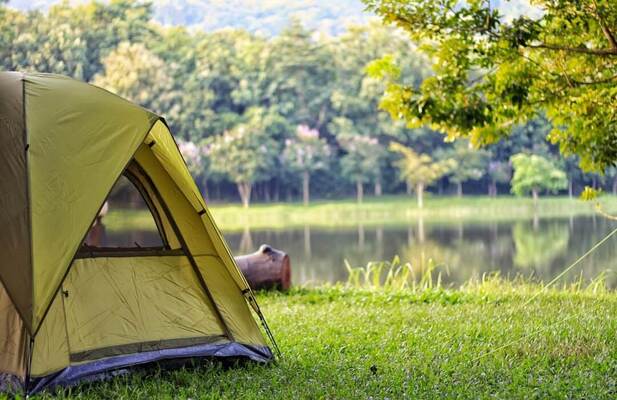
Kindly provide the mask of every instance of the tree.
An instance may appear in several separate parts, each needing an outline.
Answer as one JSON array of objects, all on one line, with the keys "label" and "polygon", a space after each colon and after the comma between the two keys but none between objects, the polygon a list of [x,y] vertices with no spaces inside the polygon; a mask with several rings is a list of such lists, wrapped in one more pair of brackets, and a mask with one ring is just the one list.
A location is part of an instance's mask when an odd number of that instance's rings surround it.
[{"label": "tree", "polygon": [[395,117],[404,119],[412,126],[428,125],[445,132],[452,138],[466,136],[476,144],[486,144],[507,136],[512,124],[531,119],[544,110],[554,126],[549,135],[552,142],[558,143],[564,154],[579,154],[583,169],[601,170],[617,161],[617,100],[615,85],[617,78],[617,2],[610,0],[537,0],[523,15],[504,17],[500,8],[493,7],[492,1],[472,0],[463,2],[455,0],[364,0],[370,10],[407,31],[410,35],[433,60],[434,76],[425,79],[418,88],[397,82],[396,68],[386,59],[375,72],[390,81],[381,105]]},{"label": "tree", "polygon": [[362,204],[364,191],[364,184],[371,181],[376,181],[381,175],[381,165],[382,161],[385,156],[385,150],[379,142],[377,138],[359,133],[357,128],[351,120],[341,117],[335,119],[330,125],[330,129],[337,133],[337,140],[341,148],[345,153],[341,158],[341,171],[343,176],[349,181],[355,183],[357,202]]},{"label": "tree", "polygon": [[379,144],[377,139],[364,136],[351,136],[346,138],[342,138],[340,142],[342,149],[347,152],[341,159],[341,164],[342,174],[350,181],[356,183],[356,194],[358,204],[363,202],[364,184],[378,177],[380,160],[382,157],[383,149]]},{"label": "tree", "polygon": [[143,44],[124,42],[103,59],[104,73],[95,76],[93,83],[154,111],[160,113],[164,110],[170,111],[180,94],[173,92],[173,82],[168,73],[168,69],[164,62],[147,49]]},{"label": "tree", "polygon": [[554,192],[567,188],[567,178],[565,172],[560,169],[547,159],[538,155],[520,153],[512,156],[511,160],[514,170],[513,178],[511,182],[512,188],[512,192],[518,196],[522,196],[531,193],[535,204],[537,202],[540,190]]},{"label": "tree", "polygon": [[224,174],[236,184],[243,206],[248,209],[250,201],[253,184],[258,181],[268,179],[271,175],[279,150],[276,141],[272,139],[275,130],[280,122],[281,116],[273,115],[262,109],[251,109],[247,111],[246,121],[223,133],[212,138],[209,150],[209,154],[212,171]]},{"label": "tree", "polygon": [[188,169],[195,181],[200,183],[204,191],[204,193],[207,192],[207,181],[210,170],[210,159],[208,156],[210,150],[208,144],[204,142],[199,144],[179,138],[176,140],[179,149],[187,165]]},{"label": "tree", "polygon": [[419,208],[423,208],[423,197],[425,188],[449,172],[455,165],[455,161],[450,159],[438,161],[434,161],[429,155],[416,153],[414,150],[396,142],[390,143],[390,150],[399,154],[403,157],[394,162],[399,171],[400,179],[404,181],[410,186],[415,187],[417,198],[417,203]]},{"label": "tree", "polygon": [[50,16],[46,16],[39,12],[33,12],[22,14],[10,9],[0,10],[0,65],[9,70],[16,70],[57,73],[72,76],[79,79],[83,79],[85,69],[88,64],[87,54],[87,44],[83,37],[84,33],[79,27],[58,21]]},{"label": "tree", "polygon": [[302,176],[303,200],[304,205],[308,205],[310,192],[310,177],[311,173],[327,167],[329,158],[331,153],[330,148],[324,139],[319,137],[319,131],[312,129],[305,125],[299,125],[296,130],[296,137],[286,140],[282,156],[284,166],[289,170],[298,173]]},{"label": "tree", "polygon": [[149,2],[138,2],[131,0],[115,0],[110,2],[91,2],[74,6],[66,2],[51,6],[46,13],[35,10],[23,13],[0,6],[0,65],[9,70],[23,70],[64,74],[90,82],[96,74],[101,72],[103,58],[121,42],[143,43],[154,35],[151,22],[152,6]]},{"label": "tree", "polygon": [[288,27],[278,36],[272,39],[268,46],[268,55],[265,59],[263,68],[267,73],[268,79],[264,91],[269,101],[277,105],[282,115],[286,117],[292,124],[306,124],[320,131],[329,120],[329,103],[335,78],[335,67],[330,46],[325,41],[319,42],[315,40],[311,32],[304,28],[298,19],[292,19]]},{"label": "tree", "polygon": [[511,178],[511,167],[509,163],[503,161],[497,160],[493,160],[488,163],[487,173],[490,179],[488,195],[492,197],[496,197],[498,193],[497,185],[498,183],[503,184],[510,182]]},{"label": "tree", "polygon": [[463,183],[470,181],[478,181],[486,174],[486,167],[488,160],[488,152],[472,148],[469,142],[465,141],[457,141],[451,150],[443,152],[445,156],[453,160],[455,163],[449,174],[449,180],[457,185],[457,196],[462,198],[463,192]]}]

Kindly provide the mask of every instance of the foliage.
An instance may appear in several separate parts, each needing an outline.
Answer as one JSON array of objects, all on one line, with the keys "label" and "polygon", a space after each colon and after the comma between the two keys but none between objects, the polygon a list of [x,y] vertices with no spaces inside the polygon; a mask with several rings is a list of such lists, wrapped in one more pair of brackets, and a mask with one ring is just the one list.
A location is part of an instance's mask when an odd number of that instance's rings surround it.
[{"label": "foliage", "polygon": [[184,159],[191,174],[197,182],[201,182],[206,187],[205,183],[207,179],[212,179],[215,174],[211,171],[211,167],[209,153],[210,150],[208,144],[204,142],[200,143],[196,143],[178,138],[176,140],[180,151]]},{"label": "foliage", "polygon": [[102,60],[104,73],[97,74],[94,78],[93,83],[154,111],[160,113],[164,110],[171,111],[178,95],[173,89],[173,82],[169,75],[164,62],[152,53],[141,43],[133,43],[123,42]]},{"label": "foliage", "polygon": [[477,181],[483,178],[487,172],[488,167],[487,164],[489,156],[488,152],[472,148],[471,143],[461,140],[456,142],[450,151],[445,151],[441,158],[449,158],[453,160],[452,167],[449,173],[449,179],[458,186],[458,196],[462,195],[462,185],[464,182]]},{"label": "foliage", "polygon": [[272,171],[272,166],[278,152],[278,144],[272,137],[281,133],[280,129],[285,129],[285,121],[277,114],[268,113],[262,109],[251,109],[247,111],[246,121],[221,135],[214,137],[209,146],[209,155],[213,170],[225,174],[238,185],[238,189],[244,206],[248,208],[253,183],[259,180],[266,179]]},{"label": "foliage", "polygon": [[[305,175],[282,157],[286,140],[296,141],[295,126],[304,125],[316,130],[331,150],[327,168],[310,171],[311,193],[320,198],[342,197],[361,190],[368,184],[373,186],[375,194],[400,192],[405,189],[398,179],[395,162],[397,155],[387,151],[390,142],[395,141],[438,160],[444,158],[456,158],[461,166],[439,180],[440,191],[451,192],[453,185],[475,195],[488,189],[493,195],[507,186],[510,176],[509,158],[516,153],[530,152],[559,161],[567,171],[572,192],[578,192],[586,185],[610,187],[617,181],[582,173],[573,160],[559,159],[557,146],[547,144],[545,136],[555,127],[542,114],[525,123],[508,125],[508,140],[489,146],[490,159],[483,165],[471,161],[482,156],[469,149],[469,157],[457,157],[455,153],[468,151],[455,143],[444,142],[440,133],[425,126],[411,129],[402,121],[394,121],[378,105],[387,84],[382,77],[390,77],[406,87],[417,88],[434,74],[433,60],[420,51],[403,30],[385,26],[376,19],[365,24],[347,26],[336,36],[320,35],[295,19],[273,37],[234,28],[211,32],[158,24],[162,9],[181,12],[169,3],[116,0],[111,2],[62,2],[45,10],[19,11],[0,3],[0,65],[1,69],[60,73],[96,83],[163,115],[176,138],[201,146],[247,122],[250,110],[260,109],[266,115],[277,115],[283,127],[263,137],[276,141],[277,155],[255,179],[253,199],[270,201],[286,195],[289,200],[305,190]],[[236,195],[237,184],[224,171],[208,169],[209,163],[203,163],[201,171],[193,170],[203,191],[216,200],[228,200]],[[298,175],[302,175],[302,189],[297,185]],[[255,151],[246,155],[257,158],[260,153]],[[353,136],[361,136],[357,144]]]},{"label": "foliage", "polygon": [[596,199],[601,193],[601,191],[597,190],[594,189],[587,186],[584,189],[580,196],[581,199],[585,201],[591,201]]},{"label": "foliage", "polygon": [[[617,24],[617,3],[609,0],[560,1],[540,0],[532,2],[535,12],[507,18],[490,1],[426,0],[364,0],[370,10],[407,31],[412,39],[420,44],[424,52],[432,58],[435,75],[425,79],[419,87],[399,83],[392,74],[381,105],[395,117],[404,119],[412,126],[429,125],[448,134],[451,138],[463,136],[469,137],[476,144],[486,144],[508,135],[513,124],[534,118],[542,109],[554,125],[549,137],[566,154],[579,154],[583,167],[600,171],[617,161],[616,114],[617,42],[614,29]],[[381,70],[394,70],[385,59]]]},{"label": "foliage", "polygon": [[385,156],[385,150],[379,142],[377,138],[365,135],[361,135],[352,121],[346,118],[337,117],[331,125],[331,129],[337,132],[337,139],[341,148],[345,153],[341,158],[340,162],[342,175],[351,182],[356,183],[358,202],[362,202],[363,190],[363,185],[368,182],[375,181],[381,176],[381,165]]},{"label": "foliage", "polygon": [[283,151],[284,164],[292,171],[301,172],[313,172],[327,167],[327,163],[330,152],[329,146],[323,139],[319,137],[319,132],[304,125],[299,125],[296,130],[296,136],[292,139],[287,139],[285,143],[285,148]]},{"label": "foliage", "polygon": [[282,155],[282,164],[287,171],[300,174],[303,180],[304,202],[308,205],[310,174],[316,171],[327,167],[331,153],[330,148],[324,139],[319,137],[319,131],[312,129],[305,125],[299,125],[296,130],[296,134],[295,138],[286,140]]},{"label": "foliage", "polygon": [[391,150],[400,154],[403,157],[395,164],[399,169],[401,178],[413,185],[420,184],[429,185],[441,177],[454,167],[453,160],[435,161],[429,156],[425,154],[418,154],[413,149],[407,148],[400,144],[393,142],[390,146]]},{"label": "foliage", "polygon": [[341,159],[341,163],[343,175],[353,182],[360,182],[365,183],[375,178],[379,172],[380,156],[383,156],[383,150],[376,139],[363,136],[348,136],[350,137],[340,139],[341,148],[347,153]]},{"label": "foliage", "polygon": [[536,198],[540,190],[545,190],[551,192],[557,191],[566,187],[567,181],[565,173],[557,167],[552,162],[541,156],[521,153],[512,156],[511,161],[514,168],[514,172],[512,180],[512,192],[520,197],[530,193]]},{"label": "foliage", "polygon": [[415,187],[417,192],[419,208],[423,206],[423,201],[422,197],[424,188],[428,186],[449,172],[455,165],[455,161],[450,159],[435,161],[427,154],[418,154],[412,149],[404,146],[399,143],[393,142],[389,145],[391,151],[398,153],[403,157],[394,163],[399,171],[400,179]]}]

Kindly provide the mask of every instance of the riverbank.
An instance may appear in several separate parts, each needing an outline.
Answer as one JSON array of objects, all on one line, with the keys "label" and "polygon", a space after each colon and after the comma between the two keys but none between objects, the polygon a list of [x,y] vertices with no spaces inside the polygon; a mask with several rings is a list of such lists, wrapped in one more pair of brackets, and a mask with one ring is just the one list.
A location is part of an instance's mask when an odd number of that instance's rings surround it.
[{"label": "riverbank", "polygon": [[581,398],[608,399],[617,396],[617,293],[605,291],[599,282],[587,289],[550,290],[543,292],[539,286],[490,280],[480,284],[468,284],[457,290],[440,289],[391,291],[328,287],[314,290],[296,289],[287,294],[259,294],[259,301],[283,352],[280,362],[265,366],[250,364],[229,368],[216,363],[193,369],[139,373],[116,378],[109,382],[83,386],[62,394],[56,398],[123,399],[152,398],[212,399],[229,398],[257,399],[448,398]]},{"label": "riverbank", "polygon": [[[361,224],[365,226],[403,226],[422,218],[437,222],[463,221],[467,222],[506,221],[539,218],[571,217],[583,215],[592,215],[596,213],[593,203],[565,197],[543,197],[535,207],[531,198],[520,198],[508,196],[493,198],[484,196],[472,197],[428,197],[422,210],[417,207],[414,198],[407,196],[385,196],[377,198],[367,198],[363,204],[358,204],[352,199],[324,202],[318,201],[306,206],[296,203],[253,204],[248,210],[238,205],[228,205],[211,204],[211,211],[219,227],[226,232],[238,231],[248,227],[252,229],[287,229],[307,226],[318,227],[354,227]],[[610,213],[617,213],[617,197],[605,196],[600,200],[604,210]]]},{"label": "riverbank", "polygon": [[[220,229],[227,233],[241,231],[247,228],[277,230],[303,227],[307,226],[325,228],[386,226],[406,226],[422,218],[441,223],[464,222],[468,223],[493,221],[500,222],[538,218],[564,218],[597,214],[593,203],[565,197],[549,197],[541,198],[536,206],[530,198],[520,198],[509,196],[493,198],[484,196],[472,197],[428,197],[422,210],[418,208],[413,198],[408,196],[384,196],[379,198],[369,197],[361,204],[357,204],[354,199],[330,201],[316,201],[307,206],[297,203],[259,203],[251,205],[248,209],[236,204],[209,204],[211,213]],[[112,210],[105,218],[105,227],[111,231],[120,231],[128,229],[155,229],[154,223],[147,211],[121,210]],[[600,199],[604,211],[617,215],[617,196],[605,196]]]}]

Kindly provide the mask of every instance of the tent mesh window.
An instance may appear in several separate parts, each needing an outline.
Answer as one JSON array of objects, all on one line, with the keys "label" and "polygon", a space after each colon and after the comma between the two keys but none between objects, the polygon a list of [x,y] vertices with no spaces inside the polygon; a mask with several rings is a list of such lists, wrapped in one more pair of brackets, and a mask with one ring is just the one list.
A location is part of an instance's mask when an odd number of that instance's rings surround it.
[{"label": "tent mesh window", "polygon": [[149,206],[146,195],[134,184],[135,178],[127,172],[118,179],[87,234],[82,246],[81,253],[91,250],[110,252],[125,250],[137,251],[160,250],[169,249],[159,228],[159,217],[153,209]]}]

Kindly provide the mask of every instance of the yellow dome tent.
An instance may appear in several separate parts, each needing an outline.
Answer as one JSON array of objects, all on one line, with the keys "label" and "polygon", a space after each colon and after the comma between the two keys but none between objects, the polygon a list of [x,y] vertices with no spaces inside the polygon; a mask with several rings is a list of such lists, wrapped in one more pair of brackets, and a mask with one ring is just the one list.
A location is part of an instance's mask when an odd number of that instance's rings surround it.
[{"label": "yellow dome tent", "polygon": [[[111,371],[156,361],[210,356],[245,357],[262,362],[270,361],[273,356],[251,312],[251,306],[267,328],[247,282],[237,267],[163,119],[149,111],[95,86],[57,75],[1,72],[0,80],[0,388],[34,393],[48,387],[68,385],[102,376]],[[122,177],[127,178],[138,190],[155,220],[162,245],[153,247],[94,247],[85,245],[85,239],[114,185]]]}]

